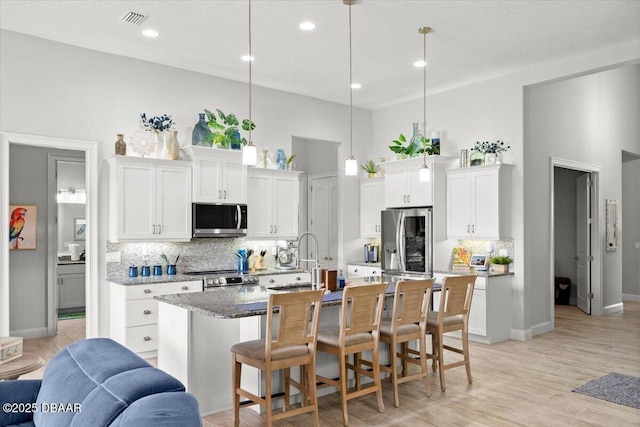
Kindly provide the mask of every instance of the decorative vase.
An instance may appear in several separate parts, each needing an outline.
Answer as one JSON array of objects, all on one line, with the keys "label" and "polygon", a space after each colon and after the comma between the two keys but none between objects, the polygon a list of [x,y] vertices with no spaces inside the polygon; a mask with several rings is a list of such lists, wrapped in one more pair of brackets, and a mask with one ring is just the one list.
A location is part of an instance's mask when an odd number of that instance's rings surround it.
[{"label": "decorative vase", "polygon": [[422,145],[421,140],[423,136],[420,134],[419,129],[419,123],[415,122],[417,123],[413,123],[413,134],[410,140],[409,146],[413,146],[416,147],[416,148],[411,155],[411,157],[417,157],[421,155],[422,154],[418,153],[418,149]]},{"label": "decorative vase", "polygon": [[373,173],[368,173],[368,178],[371,179],[375,178],[377,177],[377,173],[375,172]]},{"label": "decorative vase", "polygon": [[496,264],[492,264],[492,268],[493,272],[500,273],[507,273],[509,268],[509,265]]},{"label": "decorative vase", "polygon": [[180,146],[177,137],[177,130],[171,128],[169,139],[165,145],[168,151],[168,160],[178,160],[180,155]]},{"label": "decorative vase", "polygon": [[240,132],[238,132],[240,131],[236,132],[235,137],[230,141],[229,148],[233,150],[241,150],[242,146]]},{"label": "decorative vase", "polygon": [[156,130],[153,130],[153,136],[156,144],[154,156],[156,158],[163,158],[162,154],[165,148],[164,133],[165,132],[160,132]]},{"label": "decorative vase", "polygon": [[262,167],[266,169],[267,167],[268,169],[269,159],[269,152],[267,148],[265,147],[262,151],[261,149],[262,161]]},{"label": "decorative vase", "polygon": [[199,120],[194,127],[192,134],[192,145],[211,147],[212,145],[212,141],[207,141],[207,137],[211,134],[211,132],[205,119],[205,113],[199,113]]},{"label": "decorative vase", "polygon": [[434,155],[439,155],[441,154],[440,139],[440,132],[438,131],[433,131],[431,135],[431,139],[432,151]]},{"label": "decorative vase", "polygon": [[115,143],[115,154],[118,155],[126,156],[126,144],[123,138],[124,138],[124,134],[117,134],[117,140]]},{"label": "decorative vase", "polygon": [[470,166],[479,166],[484,165],[484,153],[479,152],[477,151],[473,151],[470,157]]},{"label": "decorative vase", "polygon": [[497,160],[497,157],[496,153],[486,153],[484,157],[484,164],[487,165],[492,165],[496,164]]},{"label": "decorative vase", "polygon": [[285,170],[286,168],[286,161],[287,159],[283,149],[278,149],[277,152],[276,160],[277,168],[281,170]]}]

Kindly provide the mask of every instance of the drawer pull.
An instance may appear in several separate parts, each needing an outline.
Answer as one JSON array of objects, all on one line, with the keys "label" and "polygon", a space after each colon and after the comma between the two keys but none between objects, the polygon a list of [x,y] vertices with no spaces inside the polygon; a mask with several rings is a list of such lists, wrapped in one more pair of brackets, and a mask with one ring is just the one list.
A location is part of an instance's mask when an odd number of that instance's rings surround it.
[{"label": "drawer pull", "polygon": [[151,290],[149,289],[144,289],[143,293],[144,292],[146,294],[152,293],[151,292]]},{"label": "drawer pull", "polygon": [[189,289],[188,286],[182,286],[182,288],[180,289],[184,290],[188,290]]},{"label": "drawer pull", "polygon": [[149,310],[145,310],[144,309],[143,314],[147,315],[151,314],[151,311]]},{"label": "drawer pull", "polygon": [[150,341],[151,339],[152,338],[148,336],[144,336],[146,337],[143,337],[143,341]]},{"label": "drawer pull", "polygon": [[357,268],[353,271],[356,273],[359,271]]},{"label": "drawer pull", "polygon": [[296,281],[300,281],[301,279],[302,278],[298,276],[297,278],[296,276]]},{"label": "drawer pull", "polygon": [[270,279],[269,282],[270,283],[275,283],[275,280],[274,279]]}]

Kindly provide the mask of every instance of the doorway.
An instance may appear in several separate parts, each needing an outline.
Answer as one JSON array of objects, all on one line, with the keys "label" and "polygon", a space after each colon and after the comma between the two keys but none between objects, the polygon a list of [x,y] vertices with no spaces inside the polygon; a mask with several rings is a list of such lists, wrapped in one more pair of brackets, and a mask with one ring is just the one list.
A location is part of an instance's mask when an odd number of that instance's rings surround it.
[{"label": "doorway", "polygon": [[[70,150],[83,152],[85,159],[84,169],[87,192],[87,198],[85,208],[86,231],[85,244],[87,251],[85,269],[86,315],[85,324],[87,337],[93,337],[98,336],[98,321],[99,317],[98,294],[98,253],[97,232],[98,144],[94,141],[85,141],[11,133],[2,133],[0,140],[0,223],[9,224],[10,185],[10,147],[42,147],[54,150]],[[15,329],[11,325],[11,309],[21,310],[11,302],[9,250],[8,245],[0,245],[0,336],[9,336],[11,331]],[[56,314],[54,310],[47,310],[47,321],[39,324],[37,329],[48,331],[53,318]],[[46,294],[50,296],[55,295],[55,281],[46,283]],[[46,227],[42,227],[40,232],[47,236]],[[51,252],[47,242],[46,251]],[[47,206],[47,202],[43,202],[43,206]],[[42,224],[47,224],[45,219]]]},{"label": "doorway", "polygon": [[598,209],[600,196],[598,183],[599,167],[566,160],[553,158],[551,168],[551,246],[550,250],[551,320],[553,326],[555,304],[575,305],[587,314],[599,315],[601,304],[601,245],[598,237],[600,233],[600,218]]}]

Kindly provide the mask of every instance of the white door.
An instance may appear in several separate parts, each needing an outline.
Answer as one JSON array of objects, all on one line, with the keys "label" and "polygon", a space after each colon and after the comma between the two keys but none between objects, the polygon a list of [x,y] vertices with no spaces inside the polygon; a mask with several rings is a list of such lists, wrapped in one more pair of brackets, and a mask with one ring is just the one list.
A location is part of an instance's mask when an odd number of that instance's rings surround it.
[{"label": "white door", "polygon": [[156,174],[157,182],[157,220],[156,238],[163,240],[189,240],[192,232],[191,221],[192,214],[191,207],[191,168],[182,166],[166,166],[158,166]]},{"label": "white door", "polygon": [[247,167],[236,161],[226,161],[222,170],[223,176],[223,203],[247,203],[247,191],[245,183],[247,180]]},{"label": "white door", "polygon": [[193,169],[193,202],[212,203],[217,203],[222,202],[222,176],[223,160],[218,158],[207,158],[205,159],[198,159],[194,162]]},{"label": "white door", "polygon": [[273,211],[273,222],[275,235],[280,238],[295,239],[298,235],[299,190],[299,179],[297,174],[291,175],[287,173],[283,175],[276,174],[272,177],[273,183],[273,191],[272,196],[274,200]]},{"label": "white door", "polygon": [[499,206],[499,171],[496,169],[474,173],[474,204],[473,209],[474,219],[471,230],[472,234],[475,238],[495,239],[500,239],[499,221],[500,217]]},{"label": "white door", "polygon": [[248,230],[247,235],[250,237],[273,237],[273,227],[271,209],[272,211],[272,182],[271,177],[267,174],[252,170],[248,179],[248,210],[247,214]]},{"label": "white door", "polygon": [[406,170],[402,168],[387,168],[385,175],[385,199],[386,207],[390,208],[406,206],[406,197],[408,193]]},{"label": "white door", "polygon": [[[325,177],[309,178],[309,230],[318,238],[318,259],[322,268],[336,270],[338,263],[338,237],[337,226],[338,222],[337,213],[338,189],[336,176]],[[316,258],[315,249],[312,241],[309,241],[308,248],[309,254],[309,258]]]},{"label": "white door", "polygon": [[577,306],[586,313],[590,315],[591,307],[591,300],[589,296],[591,289],[591,216],[590,208],[591,202],[591,197],[590,174],[586,173],[576,179],[576,192],[577,216],[576,218],[577,230]]},{"label": "white door", "polygon": [[154,229],[156,223],[156,190],[157,186],[156,179],[156,166],[122,163],[118,163],[116,172],[117,186],[117,211],[118,227],[116,236],[112,236],[112,240],[142,240],[155,238]]},{"label": "white door", "polygon": [[458,238],[466,238],[470,236],[473,219],[472,208],[472,202],[473,194],[471,174],[467,173],[448,174],[447,179],[447,235],[449,239]]},{"label": "white door", "polygon": [[384,181],[380,180],[374,181],[362,181],[360,188],[360,236],[363,238],[380,238],[381,226],[381,210],[384,210]]}]

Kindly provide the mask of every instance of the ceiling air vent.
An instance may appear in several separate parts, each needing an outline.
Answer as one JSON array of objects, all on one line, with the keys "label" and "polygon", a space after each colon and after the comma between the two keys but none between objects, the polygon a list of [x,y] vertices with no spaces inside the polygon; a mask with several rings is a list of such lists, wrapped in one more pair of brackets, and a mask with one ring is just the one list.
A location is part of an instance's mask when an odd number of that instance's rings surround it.
[{"label": "ceiling air vent", "polygon": [[137,25],[139,25],[148,17],[142,14],[128,10],[120,17],[121,21],[132,24]]}]

